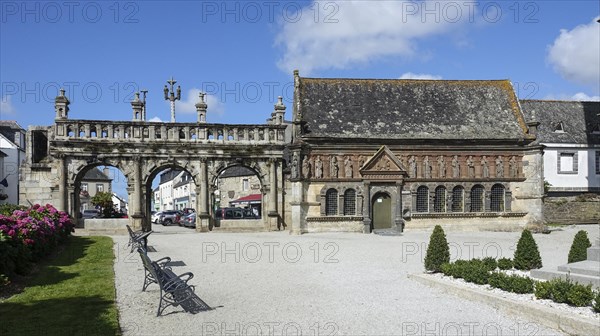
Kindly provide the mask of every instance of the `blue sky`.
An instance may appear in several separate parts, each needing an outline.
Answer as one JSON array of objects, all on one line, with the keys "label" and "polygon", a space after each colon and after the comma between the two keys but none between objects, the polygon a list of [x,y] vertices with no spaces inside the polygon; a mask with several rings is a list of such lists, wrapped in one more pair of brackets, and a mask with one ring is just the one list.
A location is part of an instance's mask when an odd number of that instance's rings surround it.
[{"label": "blue sky", "polygon": [[163,97],[162,88],[173,75],[182,88],[182,101],[177,104],[177,121],[195,121],[194,105],[199,89],[208,93],[208,121],[219,123],[263,123],[272,111],[278,95],[284,96],[286,106],[291,107],[292,69],[299,69],[301,76],[320,77],[476,79],[511,79],[520,98],[598,100],[600,95],[600,24],[595,22],[600,14],[599,1],[446,1],[442,2],[424,1],[281,1],[137,1],[49,1],[0,1],[0,119],[16,120],[21,126],[52,124],[54,116],[53,100],[59,87],[65,87],[71,102],[70,118],[130,120],[133,92],[143,88],[148,89],[148,119],[169,120],[169,106]]}]

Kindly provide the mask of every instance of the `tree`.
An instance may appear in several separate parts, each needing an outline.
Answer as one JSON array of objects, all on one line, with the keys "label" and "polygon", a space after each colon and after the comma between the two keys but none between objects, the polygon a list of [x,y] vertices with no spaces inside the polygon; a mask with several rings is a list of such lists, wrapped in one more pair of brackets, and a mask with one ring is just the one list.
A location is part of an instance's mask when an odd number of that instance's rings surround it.
[{"label": "tree", "polygon": [[426,256],[424,262],[426,270],[434,273],[441,272],[441,265],[445,263],[449,263],[450,259],[449,247],[446,238],[444,231],[440,225],[436,225],[432,234],[431,234]]},{"label": "tree", "polygon": [[537,245],[530,231],[525,229],[522,234],[517,244],[516,250],[514,254],[514,268],[521,270],[528,270],[540,268],[542,267],[542,262]]},{"label": "tree", "polygon": [[102,208],[103,217],[107,218],[111,217],[114,210],[113,208],[112,193],[108,192],[97,192],[95,196],[93,197],[92,197],[91,201],[94,206],[98,206]]},{"label": "tree", "polygon": [[587,232],[581,229],[575,236],[568,255],[568,263],[572,263],[587,260],[587,249],[592,246],[587,236]]}]

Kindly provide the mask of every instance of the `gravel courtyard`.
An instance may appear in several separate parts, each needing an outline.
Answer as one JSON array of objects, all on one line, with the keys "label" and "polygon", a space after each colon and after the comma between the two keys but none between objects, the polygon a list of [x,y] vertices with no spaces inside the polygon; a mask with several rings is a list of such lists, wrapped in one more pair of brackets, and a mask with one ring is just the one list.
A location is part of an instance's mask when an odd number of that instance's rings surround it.
[{"label": "gravel courtyard", "polygon": [[[138,253],[128,253],[126,236],[115,236],[117,301],[124,335],[515,335],[563,335],[563,333],[511,315],[505,315],[486,305],[462,299],[422,285],[407,278],[408,273],[423,273],[423,260],[431,231],[407,231],[401,236],[386,236],[343,233],[327,233],[292,236],[285,232],[245,233],[211,233],[199,234],[186,228],[155,226],[148,244],[157,251],[148,254],[154,260],[167,256],[172,257],[174,273],[194,272],[195,277],[189,282],[196,286],[196,293],[215,310],[192,315],[170,306],[160,318],[155,316],[158,303],[158,287],[153,283],[145,293],[141,291],[144,272]],[[512,257],[520,232],[461,232],[446,232],[453,258]],[[575,234],[580,228],[586,230],[592,242],[600,235],[600,225],[566,227],[550,234],[534,234],[545,266],[554,267],[566,263],[568,250]]]}]

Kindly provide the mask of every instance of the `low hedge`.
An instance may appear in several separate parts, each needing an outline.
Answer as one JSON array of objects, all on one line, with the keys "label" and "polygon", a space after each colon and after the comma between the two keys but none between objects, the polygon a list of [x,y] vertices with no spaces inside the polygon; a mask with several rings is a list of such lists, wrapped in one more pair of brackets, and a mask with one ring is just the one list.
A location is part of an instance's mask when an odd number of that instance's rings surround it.
[{"label": "low hedge", "polygon": [[497,270],[512,267],[512,260],[503,258],[497,261],[492,258],[484,258],[486,259],[458,260],[452,263],[446,263],[441,265],[441,270],[444,275],[463,279],[467,282],[473,283],[481,285],[488,284],[492,287],[506,291],[521,294],[529,294],[533,293],[538,299],[549,299],[559,303],[565,303],[574,306],[580,307],[591,306],[596,312],[600,312],[600,291],[596,292],[593,291],[591,285],[582,285],[568,280],[558,279],[554,279],[550,281],[536,281],[530,278],[513,274],[509,275]]},{"label": "low hedge", "polygon": [[[581,307],[590,306],[594,300],[595,296],[591,285],[586,286],[573,282],[569,279],[556,278],[546,282],[537,282],[535,290],[535,296],[540,299],[548,299],[560,303],[565,303],[574,306]],[[598,294],[596,294],[596,304],[600,304],[598,302]]]}]

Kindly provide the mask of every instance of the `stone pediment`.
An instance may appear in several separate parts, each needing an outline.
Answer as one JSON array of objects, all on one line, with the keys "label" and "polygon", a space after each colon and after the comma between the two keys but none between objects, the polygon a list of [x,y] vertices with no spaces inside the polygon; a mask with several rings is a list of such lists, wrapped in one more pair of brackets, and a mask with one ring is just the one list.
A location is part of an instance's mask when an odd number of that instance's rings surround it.
[{"label": "stone pediment", "polygon": [[359,170],[362,176],[393,177],[399,177],[403,175],[407,175],[406,169],[403,166],[399,159],[391,152],[387,146],[383,146],[368,160],[367,160]]}]

